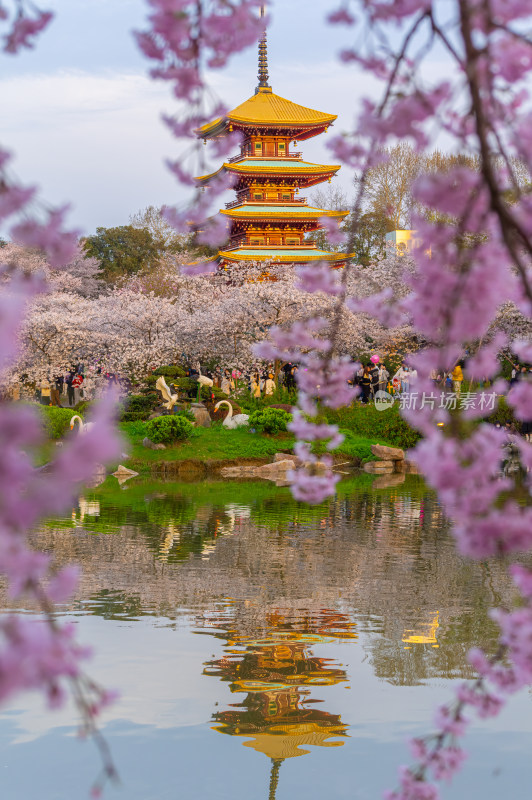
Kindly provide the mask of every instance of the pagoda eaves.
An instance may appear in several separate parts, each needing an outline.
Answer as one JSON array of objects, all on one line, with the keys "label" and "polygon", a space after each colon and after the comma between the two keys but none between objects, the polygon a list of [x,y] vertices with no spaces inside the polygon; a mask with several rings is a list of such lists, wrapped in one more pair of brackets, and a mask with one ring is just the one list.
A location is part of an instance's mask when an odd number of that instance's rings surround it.
[{"label": "pagoda eaves", "polygon": [[289,154],[288,157],[284,156],[275,159],[240,156],[228,162],[224,163],[220,169],[213,173],[196,178],[201,185],[206,183],[224,171],[242,176],[241,180],[245,182],[254,176],[274,177],[279,176],[302,188],[306,188],[320,183],[333,177],[340,168],[340,165],[322,165],[304,161]]},{"label": "pagoda eaves", "polygon": [[249,128],[256,130],[276,128],[297,135],[298,140],[308,139],[326,130],[336,120],[337,116],[324,113],[295,103],[273,93],[269,87],[260,87],[257,93],[225,115],[198,129],[198,136],[208,139],[226,134],[234,130],[240,130],[245,134]]}]

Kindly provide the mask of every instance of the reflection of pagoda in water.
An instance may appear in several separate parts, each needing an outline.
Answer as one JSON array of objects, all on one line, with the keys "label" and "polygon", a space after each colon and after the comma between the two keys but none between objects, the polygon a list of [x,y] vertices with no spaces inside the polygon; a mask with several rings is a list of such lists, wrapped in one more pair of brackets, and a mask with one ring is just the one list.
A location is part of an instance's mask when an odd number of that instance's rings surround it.
[{"label": "reflection of pagoda in water", "polygon": [[347,681],[346,672],[331,659],[314,656],[310,649],[312,645],[330,642],[338,638],[355,638],[354,626],[347,616],[334,611],[323,610],[316,615],[293,618],[277,613],[268,615],[266,634],[257,639],[228,627],[228,618],[213,622],[218,631],[215,635],[227,641],[224,657],[206,664],[204,674],[216,676],[230,684],[231,692],[244,694],[243,702],[232,704],[232,708],[213,714],[214,729],[221,733],[248,738],[244,745],[264,754],[271,759],[269,798],[274,800],[279,776],[280,765],[286,759],[308,754],[310,746],[332,747],[344,744],[337,737],[346,735],[346,726],[339,716],[316,707],[321,701],[310,697],[311,687],[330,686]]},{"label": "reflection of pagoda in water", "polygon": [[439,626],[439,612],[436,610],[434,617],[429,621],[425,622],[421,622],[414,628],[405,630],[403,636],[402,640],[406,645],[405,649],[408,649],[411,644],[429,644],[433,647],[438,648],[436,633]]}]

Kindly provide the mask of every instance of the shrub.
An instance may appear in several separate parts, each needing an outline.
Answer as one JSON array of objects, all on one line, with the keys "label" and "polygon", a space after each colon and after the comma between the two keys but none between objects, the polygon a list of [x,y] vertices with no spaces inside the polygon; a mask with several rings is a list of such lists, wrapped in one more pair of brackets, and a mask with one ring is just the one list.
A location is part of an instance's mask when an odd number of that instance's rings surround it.
[{"label": "shrub", "polygon": [[172,416],[165,416],[154,419],[146,423],[146,432],[149,439],[153,442],[167,444],[177,441],[183,441],[188,439],[193,434],[194,429],[190,421],[182,415],[174,415]]},{"label": "shrub", "polygon": [[[87,414],[90,409],[92,405],[92,401],[88,400],[81,400],[75,407],[75,413],[79,414],[82,417]],[[71,409],[66,409],[69,410]]]},{"label": "shrub", "polygon": [[123,411],[120,416],[120,421],[125,422],[145,421],[147,416],[146,412],[140,412],[134,411],[136,412]]},{"label": "shrub", "polygon": [[[519,424],[514,415],[513,410],[508,404],[504,397],[500,397],[498,400],[498,404],[494,410],[484,421],[491,423],[491,424],[505,426],[508,424],[513,425],[519,425]],[[490,389],[486,389],[486,393],[490,392]]]},{"label": "shrub", "polygon": [[175,416],[181,417],[191,422],[195,422],[195,417],[193,413],[187,408],[181,408],[176,412]]},{"label": "shrub", "polygon": [[174,378],[180,378],[185,377],[185,371],[182,367],[175,365],[165,365],[167,366],[162,366],[153,371],[152,375],[157,376],[162,376]]},{"label": "shrub", "polygon": [[155,393],[151,393],[147,395],[140,394],[128,396],[123,400],[119,417],[120,421],[124,422],[142,419],[147,420],[150,414],[159,404],[159,396]]},{"label": "shrub", "polygon": [[287,430],[287,425],[291,420],[291,415],[287,412],[281,409],[267,408],[268,407],[252,412],[249,418],[249,426],[260,432],[274,434]]},{"label": "shrub", "polygon": [[154,399],[156,402],[157,398],[155,394],[148,395],[130,395],[125,400],[125,411],[130,413],[135,412],[150,412],[154,406]]},{"label": "shrub", "polygon": [[[198,386],[197,382],[190,378],[182,377],[184,378],[179,378],[174,382],[181,397],[183,394],[191,398],[196,398]],[[204,390],[202,390],[202,395],[204,394]]]},{"label": "shrub", "polygon": [[384,410],[378,410],[372,403],[362,404],[357,402],[350,406],[336,410],[326,409],[324,411],[328,422],[336,424],[342,429],[348,430],[358,436],[384,442],[394,446],[406,449],[414,447],[421,437],[419,433],[408,425],[406,421],[401,417],[398,403],[394,403],[391,407]]},{"label": "shrub", "polygon": [[[191,399],[196,399],[198,390],[198,384],[196,380],[189,378],[180,378],[173,382],[175,383],[180,395],[186,394]],[[209,387],[202,386],[201,390],[200,399],[202,401],[209,401],[214,394],[215,401],[222,399],[227,399],[227,395],[223,393],[217,386]]]},{"label": "shrub", "polygon": [[71,418],[77,414],[78,410],[57,407],[53,406],[39,406],[41,412],[46,434],[50,439],[60,439],[69,430]]}]

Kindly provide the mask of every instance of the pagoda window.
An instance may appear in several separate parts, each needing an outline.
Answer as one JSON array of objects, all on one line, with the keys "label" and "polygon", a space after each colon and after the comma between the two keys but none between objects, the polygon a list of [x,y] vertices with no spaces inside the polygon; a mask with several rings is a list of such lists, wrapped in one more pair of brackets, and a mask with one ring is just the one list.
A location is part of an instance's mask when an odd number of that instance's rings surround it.
[{"label": "pagoda window", "polygon": [[300,243],[300,238],[291,236],[293,237],[286,237],[286,245],[294,245],[298,246]]},{"label": "pagoda window", "polygon": [[263,200],[263,194],[259,192],[255,192],[253,195],[253,199],[256,200]]},{"label": "pagoda window", "polygon": [[256,142],[255,143],[255,150],[257,154],[261,154],[262,152],[262,142],[258,141]]},{"label": "pagoda window", "polygon": [[290,201],[292,198],[290,193],[282,193],[281,198],[282,200],[286,200]]},{"label": "pagoda window", "polygon": [[264,245],[265,241],[264,237],[251,236],[250,239],[250,244],[253,245]]}]

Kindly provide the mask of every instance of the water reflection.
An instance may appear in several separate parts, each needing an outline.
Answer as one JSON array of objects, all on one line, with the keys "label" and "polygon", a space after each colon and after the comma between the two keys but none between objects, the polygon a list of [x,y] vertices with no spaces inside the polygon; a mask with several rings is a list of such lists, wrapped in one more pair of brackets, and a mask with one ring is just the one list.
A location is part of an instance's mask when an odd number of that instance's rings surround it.
[{"label": "water reflection", "polygon": [[402,640],[407,645],[404,649],[409,649],[412,644],[429,644],[433,647],[438,647],[436,635],[439,624],[439,612],[435,612],[434,618],[426,622],[420,622],[416,628],[405,630]]},{"label": "water reflection", "polygon": [[[223,800],[248,800],[249,781],[262,774],[259,796],[279,799],[294,795],[316,800],[328,793],[340,798],[352,797],[352,765],[357,757],[357,788],[362,775],[366,787],[359,796],[378,796],[385,780],[379,772],[387,758],[391,776],[404,754],[401,741],[414,730],[424,734],[436,694],[446,692],[445,680],[473,676],[466,657],[470,646],[493,647],[495,631],[486,614],[491,605],[512,604],[512,591],[504,564],[471,564],[458,556],[436,499],[417,477],[408,475],[403,483],[375,490],[372,477],[363,475],[339,485],[336,498],[313,509],[296,503],[287,490],[260,483],[161,483],[134,478],[119,489],[114,478],[83,494],[72,514],[46,524],[33,534],[34,547],[53,553],[58,566],[74,561],[82,563],[83,574],[78,594],[64,610],[89,630],[88,638],[111,664],[103,683],[126,687],[124,704],[111,711],[129,743],[138,736],[140,763],[158,763],[161,772],[127,794],[133,800],[171,797],[176,746],[185,754],[179,764],[187,795]],[[224,777],[229,760],[240,778],[231,785]],[[206,749],[213,777],[204,771]],[[45,793],[40,800],[59,796]]]},{"label": "water reflection", "polygon": [[71,516],[73,527],[79,527],[83,526],[86,517],[99,517],[100,513],[100,502],[97,500],[87,500],[84,496],[80,496],[78,500],[78,504],[77,508],[73,508]]},{"label": "water reflection", "polygon": [[265,620],[266,631],[259,639],[239,631],[238,615],[233,604],[229,614],[207,618],[203,624],[206,629],[224,642],[224,654],[222,658],[206,662],[204,673],[229,683],[232,693],[245,695],[240,702],[231,704],[230,708],[213,714],[214,730],[224,734],[246,738],[243,744],[267,756],[271,761],[269,800],[276,798],[280,767],[283,760],[309,754],[309,747],[336,747],[344,744],[340,737],[346,736],[348,727],[339,716],[319,707],[323,700],[312,695],[312,688],[333,686],[348,681],[347,672],[334,659],[315,656],[311,645],[327,644],[337,639],[357,639],[355,625],[346,615],[330,609],[321,609],[315,614],[295,615],[279,610],[269,613]]},{"label": "water reflection", "polygon": [[492,645],[496,631],[485,615],[490,606],[511,601],[511,591],[504,565],[473,564],[458,557],[435,496],[417,478],[408,476],[403,484],[374,492],[365,475],[341,485],[336,499],[313,508],[296,503],[287,490],[261,484],[180,484],[144,483],[136,478],[122,489],[109,482],[80,498],[75,514],[77,523],[55,521],[35,534],[35,546],[53,552],[58,562],[81,561],[84,570],[78,600],[92,613],[112,618],[145,614],[175,618],[184,607],[209,612],[227,595],[248,604],[239,616],[240,633],[256,640],[267,616],[280,607],[298,613],[307,608],[314,615],[325,607],[349,613],[368,637],[362,644],[377,676],[397,685],[415,685],[433,677],[469,677],[472,673],[467,662],[467,650],[475,644]]}]

